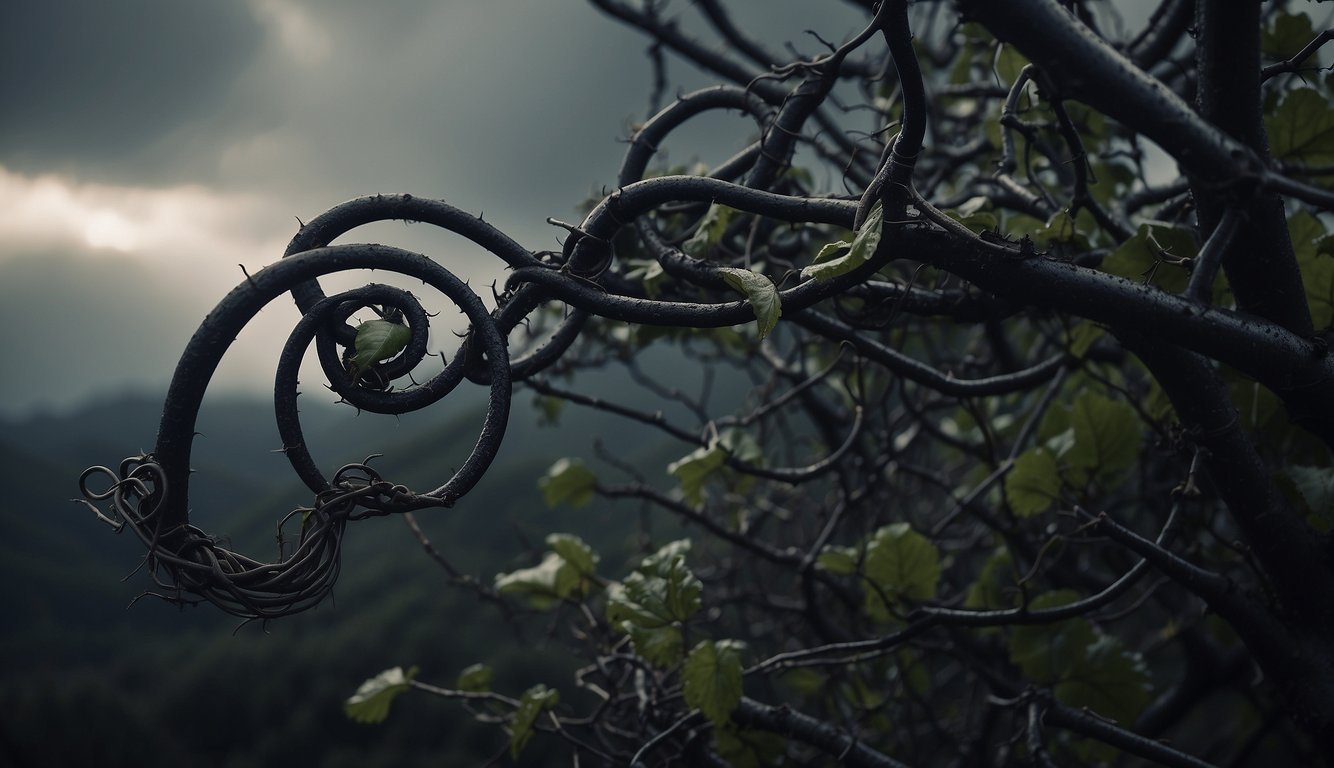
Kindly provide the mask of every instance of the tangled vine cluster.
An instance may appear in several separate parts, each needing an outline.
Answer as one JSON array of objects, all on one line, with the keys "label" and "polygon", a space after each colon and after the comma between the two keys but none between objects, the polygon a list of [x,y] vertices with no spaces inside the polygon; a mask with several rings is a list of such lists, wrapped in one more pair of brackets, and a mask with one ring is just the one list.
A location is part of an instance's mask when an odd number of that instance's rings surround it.
[{"label": "tangled vine cluster", "polygon": [[[1141,32],[1119,40],[1081,0],[966,0],[924,3],[912,24],[907,0],[867,2],[862,32],[818,55],[784,62],[735,26],[717,0],[696,3],[729,52],[700,45],[664,16],[661,2],[593,4],[729,83],[677,96],[634,131],[615,185],[554,252],[531,252],[482,219],[431,198],[382,194],[341,204],[303,226],[280,261],[244,280],[205,320],[181,356],[153,453],[84,472],[82,493],[103,521],[135,531],[169,600],[207,600],[238,616],[269,619],[313,607],[333,586],[347,521],[456,504],[486,471],[502,441],[515,382],[543,397],[615,413],[692,447],[670,470],[680,487],[667,493],[606,455],[633,482],[611,486],[574,461],[559,463],[543,481],[552,504],[628,498],[697,526],[726,551],[702,579],[685,567],[685,547],[662,547],[620,582],[599,577],[591,548],[557,535],[542,567],[501,575],[487,595],[522,594],[534,610],[577,605],[592,662],[576,682],[600,700],[589,715],[560,714],[547,688],[517,700],[470,688],[444,689],[398,677],[371,692],[414,687],[503,709],[517,754],[534,729],[554,731],[578,752],[617,764],[677,759],[768,761],[773,749],[744,730],[782,734],[814,752],[859,765],[902,765],[890,751],[968,764],[1049,763],[1044,727],[1062,728],[1086,740],[1058,747],[1091,761],[1103,746],[1172,766],[1209,764],[1156,738],[1177,728],[1187,743],[1211,742],[1190,719],[1214,688],[1258,668],[1303,734],[1280,749],[1334,750],[1334,567],[1328,485],[1334,433],[1334,359],[1327,351],[1334,282],[1324,264],[1333,118],[1327,91],[1290,82],[1330,35],[1311,36],[1263,66],[1257,23],[1278,37],[1295,15],[1210,0],[1164,0]],[[233,338],[264,305],[290,292],[303,314],[278,360],[274,400],[285,453],[316,501],[282,518],[301,532],[272,564],[230,552],[188,522],[189,459],[196,415],[210,377]],[[467,380],[491,390],[484,426],[470,457],[441,487],[416,493],[357,463],[325,478],[308,452],[296,410],[296,367],[312,343],[331,389],[359,410],[400,415],[434,404]],[[700,417],[694,428],[557,385],[554,375],[616,363],[635,371],[640,350],[665,337],[701,366],[740,369],[755,383],[746,411],[718,417],[701,397],[658,389]],[[504,262],[510,273],[494,309],[430,258],[385,245],[330,245],[359,226],[388,220],[423,221],[465,237]],[[418,278],[459,306],[471,324],[460,350],[424,383],[392,388],[428,358],[428,314],[410,292],[375,284],[326,297],[319,277],[369,268]],[[704,173],[659,173],[651,164],[677,128],[716,111],[752,120],[757,139]],[[401,353],[348,372],[358,333],[347,320],[367,306],[402,318],[411,334]],[[740,694],[743,676],[772,698],[810,682],[787,673],[817,670],[842,698],[805,697],[814,715]],[[702,632],[705,582],[712,612],[731,635],[686,649],[686,634]],[[1154,653],[1188,676],[1155,690],[1144,657]],[[1175,160],[1181,179],[1156,179],[1145,138]],[[1220,618],[1230,639],[1220,640],[1204,615]],[[760,654],[744,670],[740,647]]]}]

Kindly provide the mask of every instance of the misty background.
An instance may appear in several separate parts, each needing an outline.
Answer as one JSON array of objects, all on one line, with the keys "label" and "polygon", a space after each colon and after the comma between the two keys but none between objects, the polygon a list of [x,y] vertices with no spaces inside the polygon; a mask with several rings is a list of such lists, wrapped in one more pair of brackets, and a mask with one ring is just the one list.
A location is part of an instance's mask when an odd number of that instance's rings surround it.
[{"label": "misty background", "polygon": [[[244,276],[278,259],[298,225],[339,202],[367,194],[401,192],[443,199],[492,222],[531,250],[555,248],[561,231],[545,223],[547,217],[577,221],[577,206],[613,181],[632,123],[647,116],[651,78],[645,39],[582,2],[499,0],[361,2],[282,0],[183,3],[166,0],[14,0],[0,34],[0,293],[6,376],[0,376],[0,417],[66,409],[91,397],[139,389],[164,390],[182,346],[209,308]],[[857,31],[861,14],[848,4],[736,3],[735,20],[769,41],[791,41],[807,56],[822,50],[805,28],[837,41]],[[211,391],[265,392],[278,349],[297,316],[289,300],[273,303],[233,348]],[[355,241],[377,240],[429,254],[489,295],[486,285],[504,276],[499,261],[458,237],[420,227],[384,224],[357,230]],[[734,117],[714,119],[666,147],[672,162],[720,160],[746,144],[753,125]],[[675,61],[668,66],[675,90],[716,82]],[[692,27],[695,14],[684,1],[668,8]]]},{"label": "misty background", "polygon": [[[482,660],[497,666],[496,689],[514,693],[536,682],[569,685],[569,664],[540,624],[516,634],[495,609],[447,582],[399,520],[369,520],[351,528],[335,602],[268,627],[244,626],[208,606],[184,611],[152,599],[125,606],[150,584],[135,568],[143,549],[72,503],[80,470],[152,448],[164,392],[181,351],[207,311],[245,276],[277,260],[297,227],[337,203],[367,194],[403,192],[445,200],[484,217],[531,250],[554,249],[562,232],[544,219],[578,220],[580,203],[608,191],[634,123],[647,117],[653,78],[643,37],[578,0],[401,0],[383,3],[301,0],[10,0],[0,32],[0,465],[0,581],[0,688],[9,714],[0,721],[0,766],[307,765],[434,765],[503,751],[503,733],[469,726],[463,710],[438,701],[404,702],[381,727],[352,726],[340,706],[364,679],[394,665],[421,664],[425,680],[448,686],[462,667]],[[607,573],[619,573],[648,536],[672,536],[672,522],[598,503],[579,510],[546,510],[535,482],[556,457],[589,454],[595,439],[658,480],[689,447],[659,442],[610,418],[568,408],[558,428],[539,426],[530,395],[520,394],[500,458],[459,508],[420,514],[428,535],[460,569],[485,581],[497,572],[530,566],[546,532],[577,532],[602,552]],[[211,386],[193,456],[192,520],[249,555],[269,556],[277,517],[311,498],[286,465],[267,402],[277,354],[298,316],[289,299],[275,301],[240,335]],[[466,384],[430,410],[396,419],[335,407],[314,374],[303,375],[303,417],[316,460],[326,469],[382,451],[386,476],[420,489],[441,484],[475,439],[485,392]],[[730,3],[737,24],[778,51],[785,41],[802,57],[826,50],[807,30],[835,42],[861,29],[865,13],[846,2],[763,1]],[[420,225],[386,223],[358,229],[344,241],[375,241],[427,253],[470,282],[484,299],[504,274],[499,260],[455,236]],[[719,162],[752,140],[752,122],[718,114],[674,135],[664,150],[670,163]],[[652,410],[673,408],[612,371],[578,382],[588,392]],[[667,96],[718,82],[669,57]],[[650,354],[645,366],[683,387],[698,385],[699,373]],[[703,30],[691,2],[665,6],[686,30]],[[451,351],[449,311],[432,327],[433,351]],[[714,387],[723,413],[740,397],[723,382]],[[529,748],[528,764],[543,764],[541,750]]]}]

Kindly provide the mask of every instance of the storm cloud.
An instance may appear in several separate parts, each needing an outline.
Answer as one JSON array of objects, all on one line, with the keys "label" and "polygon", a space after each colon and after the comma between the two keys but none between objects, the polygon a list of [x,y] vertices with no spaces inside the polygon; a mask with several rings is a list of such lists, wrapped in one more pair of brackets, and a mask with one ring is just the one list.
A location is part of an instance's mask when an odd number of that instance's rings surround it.
[{"label": "storm cloud", "polygon": [[[553,248],[560,233],[545,218],[576,219],[576,205],[612,184],[631,124],[647,115],[651,77],[644,38],[577,0],[538,3],[522,0],[376,3],[294,0],[183,3],[176,0],[18,0],[8,5],[0,42],[0,263],[0,321],[14,342],[0,389],[0,414],[66,405],[99,392],[141,385],[165,387],[183,343],[212,305],[250,271],[276,260],[298,223],[352,196],[400,191],[443,199],[485,217],[531,249]],[[862,13],[843,2],[821,7],[794,1],[737,5],[736,20],[775,44],[790,40],[808,56],[823,49],[807,27],[834,41],[858,29]],[[420,227],[380,225],[356,232],[355,240],[377,240],[431,254],[478,286],[504,277],[499,261],[451,236]],[[222,374],[221,387],[267,388],[273,352],[290,329],[290,301],[264,312],[252,339],[244,335]],[[753,125],[735,117],[719,117],[665,148],[673,162],[723,159],[752,138]],[[668,65],[673,89],[683,90],[718,81],[677,62]],[[688,29],[696,12],[682,1],[667,7]],[[21,358],[22,376],[8,374]]]}]

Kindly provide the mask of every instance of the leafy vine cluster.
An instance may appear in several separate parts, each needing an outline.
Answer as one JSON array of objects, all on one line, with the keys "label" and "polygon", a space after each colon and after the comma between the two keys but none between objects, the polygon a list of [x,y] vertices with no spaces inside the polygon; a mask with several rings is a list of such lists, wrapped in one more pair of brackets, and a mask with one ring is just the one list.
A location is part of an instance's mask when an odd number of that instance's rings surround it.
[{"label": "leafy vine cluster", "polygon": [[[618,499],[671,515],[704,534],[699,541],[655,542],[620,580],[598,574],[600,558],[580,537],[553,533],[540,565],[464,584],[529,611],[564,611],[589,662],[575,680],[584,699],[566,703],[544,684],[515,699],[491,691],[485,668],[469,668],[450,690],[396,669],[370,681],[347,704],[354,718],[381,720],[394,694],[414,688],[461,700],[480,718],[504,722],[516,756],[536,731],[553,731],[586,758],[611,764],[770,764],[822,756],[855,765],[1051,763],[1053,753],[1091,762],[1128,755],[1169,765],[1204,766],[1209,749],[1235,755],[1277,742],[1280,755],[1334,753],[1334,468],[1334,358],[1326,349],[1334,306],[1334,244],[1322,217],[1333,209],[1334,115],[1310,16],[1253,4],[1165,0],[1137,34],[1120,35],[1097,3],[1049,0],[867,1],[864,29],[815,55],[781,58],[736,26],[719,0],[694,4],[727,48],[720,53],[682,32],[659,1],[593,0],[598,9],[649,35],[662,81],[665,49],[728,83],[674,97],[634,131],[612,191],[593,204],[556,252],[530,251],[479,217],[432,198],[383,194],[343,203],[302,226],[281,260],[244,280],[209,314],[181,356],[152,453],[84,472],[80,487],[101,520],[136,533],[167,599],[209,601],[245,619],[270,619],[316,606],[334,585],[346,522],[465,503],[501,446],[516,384],[556,410],[564,403],[610,412],[687,446],[666,490],[610,454],[602,460],[628,480],[616,485],[578,459],[561,460],[540,481],[550,505]],[[188,521],[189,466],[195,419],[210,377],[236,334],[268,303],[290,293],[303,313],[278,361],[274,403],[285,454],[316,500],[278,523],[298,530],[272,563],[233,553]],[[469,459],[439,488],[416,492],[356,463],[325,478],[308,452],[296,408],[296,367],[312,343],[331,389],[361,411],[399,415],[430,406],[466,383],[490,388],[485,421]],[[427,223],[462,236],[506,263],[509,275],[493,310],[440,263],[388,245],[330,244],[360,226],[387,219]],[[410,292],[377,284],[325,296],[319,277],[369,268],[415,277],[449,298],[471,323],[460,350],[426,381],[396,389],[428,356],[429,314]],[[743,407],[727,415],[642,373],[640,354],[651,345],[671,345],[703,371],[738,371],[754,385]],[[1295,731],[1258,717],[1251,742],[1224,745],[1198,721],[1212,691],[1254,668],[1267,680],[1253,707],[1272,694]],[[720,111],[752,122],[754,140],[720,165],[690,172],[653,165],[677,128]],[[561,377],[614,364],[699,418],[692,426],[565,387]],[[1156,173],[1150,142],[1174,160],[1180,179]],[[369,307],[381,318],[354,328],[348,318]]]}]

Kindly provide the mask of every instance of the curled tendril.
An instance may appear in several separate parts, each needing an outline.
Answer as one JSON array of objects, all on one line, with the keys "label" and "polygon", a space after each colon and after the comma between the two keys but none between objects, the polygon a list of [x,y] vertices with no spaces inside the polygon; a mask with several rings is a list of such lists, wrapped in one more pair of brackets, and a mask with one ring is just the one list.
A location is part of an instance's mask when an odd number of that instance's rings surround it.
[{"label": "curled tendril", "polygon": [[[182,354],[168,392],[154,452],[124,460],[117,471],[95,466],[79,479],[84,503],[116,530],[132,529],[148,551],[145,562],[166,598],[181,603],[207,601],[241,617],[267,619],[305,610],[327,596],[338,576],[342,536],[348,521],[430,507],[450,507],[476,484],[499,450],[508,418],[513,380],[526,380],[560,360],[591,317],[702,328],[748,322],[753,309],[729,290],[715,262],[683,254],[663,212],[670,209],[698,217],[709,204],[722,204],[767,223],[764,232],[782,240],[784,229],[828,225],[857,229],[881,183],[908,190],[912,168],[903,158],[916,156],[925,114],[914,90],[906,100],[903,128],[874,178],[858,169],[855,146],[834,140],[847,154],[837,159],[853,178],[864,178],[862,200],[809,196],[784,175],[806,119],[824,120],[821,110],[847,55],[883,30],[900,71],[917,78],[912,57],[903,2],[887,4],[853,41],[812,65],[811,74],[789,99],[778,98],[771,85],[723,86],[684,95],[647,122],[632,140],[614,191],[593,207],[579,226],[563,225],[570,233],[561,251],[534,254],[485,221],[443,202],[409,195],[375,195],[340,204],[302,226],[279,261],[255,274],[231,291],[202,323]],[[266,563],[230,551],[188,521],[189,464],[196,420],[206,387],[232,341],[265,305],[290,292],[302,314],[281,352],[276,368],[273,405],[285,455],[315,498],[312,506],[287,513],[278,523],[278,557]],[[384,479],[365,463],[346,465],[328,479],[318,468],[305,441],[296,405],[298,368],[307,349],[313,346],[330,388],[349,404],[374,413],[399,414],[420,410],[449,395],[464,379],[490,388],[486,413],[474,450],[445,483],[420,493]],[[400,219],[430,224],[461,235],[502,260],[512,270],[494,311],[447,269],[424,256],[384,245],[332,245],[333,241],[365,223]],[[671,176],[643,180],[649,162],[669,133],[692,117],[713,110],[735,110],[755,120],[763,137],[704,177]],[[799,331],[844,341],[846,327],[814,311],[815,304],[867,287],[867,280],[903,252],[901,244],[931,227],[918,216],[887,219],[880,248],[860,266],[827,281],[788,280],[795,272],[771,274],[785,314]],[[425,364],[430,316],[412,293],[377,283],[326,296],[318,280],[348,270],[382,270],[418,279],[460,308],[470,325],[458,352],[421,384],[397,392],[388,385]],[[1056,374],[1061,358],[1012,375],[970,382],[957,380],[881,345],[858,351],[904,378],[957,393],[1025,388]],[[410,332],[406,347],[393,358],[351,375],[345,362],[357,336],[350,317],[367,306],[402,317]],[[680,287],[672,300],[647,295],[618,262],[615,239],[631,227],[660,266]],[[830,457],[806,467],[780,471],[736,463],[751,474],[797,483],[829,470],[864,430],[859,408],[850,434]],[[511,359],[507,339],[542,307],[564,305],[555,327]],[[807,233],[788,234],[797,251]],[[109,480],[106,488],[93,488],[94,477]],[[731,264],[749,266],[748,256]]]}]

